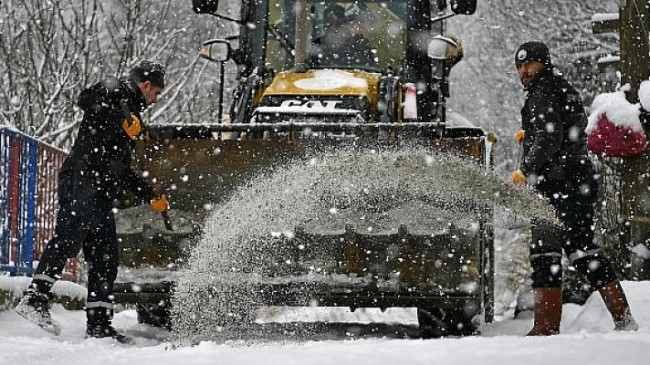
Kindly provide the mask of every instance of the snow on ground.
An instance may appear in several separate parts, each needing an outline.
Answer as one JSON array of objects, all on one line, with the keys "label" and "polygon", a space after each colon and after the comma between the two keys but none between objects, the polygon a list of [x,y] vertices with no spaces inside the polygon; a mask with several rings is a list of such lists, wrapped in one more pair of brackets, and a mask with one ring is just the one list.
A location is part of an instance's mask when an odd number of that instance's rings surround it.
[{"label": "snow on ground", "polygon": [[[424,340],[378,334],[363,337],[343,336],[339,339],[306,338],[298,340],[285,338],[254,341],[203,342],[195,346],[174,347],[167,340],[168,333],[164,330],[138,324],[134,310],[125,310],[116,315],[114,323],[117,328],[136,338],[136,345],[121,345],[111,340],[84,339],[85,315],[83,311],[67,311],[57,304],[53,309],[53,317],[63,324],[62,336],[52,337],[24,320],[10,310],[0,312],[0,364],[44,364],[51,365],[98,364],[159,365],[174,364],[301,364],[421,364],[528,364],[579,365],[647,364],[647,354],[650,347],[650,282],[623,282],[633,312],[641,327],[638,332],[622,333],[612,331],[613,324],[599,295],[592,295],[584,306],[566,304],[563,308],[562,335],[544,338],[528,338],[523,336],[532,324],[532,319],[517,319],[505,318],[484,327],[481,336]],[[414,310],[390,310],[383,314],[376,310],[362,310],[352,313],[342,308],[331,309],[307,308],[275,310],[264,314],[264,320],[288,321],[341,320],[362,323],[381,321],[389,323],[399,321],[412,326],[415,322]]]},{"label": "snow on ground", "polygon": [[[59,296],[66,296],[75,299],[84,300],[87,295],[87,291],[85,287],[69,281],[60,280],[56,282],[52,288],[52,294]],[[31,277],[12,277],[0,275],[0,290],[7,291],[13,293],[20,293],[27,289],[31,281]]]}]

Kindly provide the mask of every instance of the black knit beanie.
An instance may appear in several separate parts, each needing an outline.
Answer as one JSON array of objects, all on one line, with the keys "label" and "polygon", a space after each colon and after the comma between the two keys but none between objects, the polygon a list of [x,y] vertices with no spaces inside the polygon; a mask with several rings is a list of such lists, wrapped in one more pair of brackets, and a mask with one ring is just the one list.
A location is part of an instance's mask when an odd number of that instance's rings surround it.
[{"label": "black knit beanie", "polygon": [[551,60],[550,53],[548,48],[543,42],[535,41],[525,43],[520,46],[515,54],[515,64],[518,68],[522,64],[529,61],[536,61],[541,63],[549,67],[553,67]]}]

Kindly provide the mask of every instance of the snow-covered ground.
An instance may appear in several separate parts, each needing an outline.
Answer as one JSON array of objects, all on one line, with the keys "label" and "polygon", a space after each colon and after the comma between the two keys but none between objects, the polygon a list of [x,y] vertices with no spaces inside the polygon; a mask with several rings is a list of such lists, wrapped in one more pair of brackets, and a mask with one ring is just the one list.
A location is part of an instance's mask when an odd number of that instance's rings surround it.
[{"label": "snow-covered ground", "polygon": [[164,330],[138,324],[134,310],[120,311],[113,322],[117,328],[136,338],[136,345],[121,345],[112,340],[84,339],[85,315],[83,311],[67,311],[57,304],[53,309],[53,317],[62,323],[63,331],[59,337],[52,337],[27,322],[10,310],[0,312],[0,364],[45,364],[49,365],[100,364],[157,364],[284,364],[374,364],[515,364],[592,365],[647,364],[650,345],[650,282],[624,282],[633,312],[641,327],[638,332],[622,333],[612,331],[613,324],[600,297],[594,294],[584,306],[566,304],[563,309],[562,335],[544,338],[522,337],[532,324],[532,319],[518,319],[504,318],[483,328],[481,336],[424,340],[379,333],[362,336],[353,336],[355,323],[381,322],[390,323],[399,322],[413,328],[416,322],[414,310],[388,310],[385,314],[375,310],[360,310],[350,314],[346,309],[312,308],[284,309],[262,313],[262,320],[288,321],[343,320],[349,322],[350,332],[337,339],[319,334],[299,339],[279,335],[277,339],[269,338],[253,341],[203,342],[195,346],[173,347],[168,339],[169,334]]}]

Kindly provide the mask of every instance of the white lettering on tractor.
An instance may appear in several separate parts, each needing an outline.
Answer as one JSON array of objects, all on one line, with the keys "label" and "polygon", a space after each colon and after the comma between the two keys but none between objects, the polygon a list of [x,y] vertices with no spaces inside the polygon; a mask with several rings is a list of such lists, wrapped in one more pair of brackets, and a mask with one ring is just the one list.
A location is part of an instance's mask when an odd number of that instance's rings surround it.
[{"label": "white lettering on tractor", "polygon": [[298,100],[286,100],[281,103],[281,107],[286,108],[293,108],[322,109],[331,110],[336,109],[336,105],[340,103],[341,101],[334,100],[324,101],[315,100],[311,101],[302,102]]}]

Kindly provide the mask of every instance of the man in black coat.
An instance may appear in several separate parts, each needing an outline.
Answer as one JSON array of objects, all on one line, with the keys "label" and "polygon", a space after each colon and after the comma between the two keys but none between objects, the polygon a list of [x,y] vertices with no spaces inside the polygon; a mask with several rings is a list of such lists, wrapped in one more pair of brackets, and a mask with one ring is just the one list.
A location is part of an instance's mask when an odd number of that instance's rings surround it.
[{"label": "man in black coat", "polygon": [[108,78],[81,92],[78,103],[84,114],[75,143],[59,174],[59,207],[54,237],[49,241],[34,273],[33,280],[16,310],[21,315],[51,333],[59,335],[61,327],[50,317],[49,306],[52,285],[59,279],[67,259],[76,256],[82,248],[88,266],[87,337],[111,337],[123,342],[128,342],[128,338],[117,332],[111,325],[113,312],[112,291],[118,268],[118,247],[113,209],[116,201],[124,191],[132,193],[144,202],[150,202],[155,210],[164,211],[168,205],[165,195],[155,192],[148,182],[131,169],[131,162],[136,140],[141,131],[140,112],[156,101],[164,86],[164,68],[159,64],[143,60],[131,70],[129,78],[121,80]]},{"label": "man in black coat", "polygon": [[529,42],[521,45],[515,55],[515,62],[519,77],[527,92],[525,103],[521,111],[523,132],[518,133],[519,143],[523,143],[523,160],[520,166],[511,176],[513,183],[521,185],[528,183],[550,202],[563,226],[562,232],[553,232],[552,228],[539,225],[533,229],[530,255],[533,285],[535,297],[534,327],[527,335],[549,335],[559,333],[561,314],[562,249],[566,254],[571,264],[581,273],[585,275],[592,286],[600,291],[618,330],[634,330],[638,327],[631,314],[627,300],[610,262],[593,241],[594,204],[596,200],[598,188],[592,164],[587,154],[585,127],[587,119],[579,94],[562,76],[555,74],[548,47],[543,42]]}]

